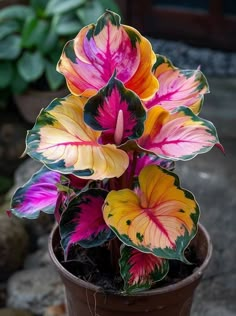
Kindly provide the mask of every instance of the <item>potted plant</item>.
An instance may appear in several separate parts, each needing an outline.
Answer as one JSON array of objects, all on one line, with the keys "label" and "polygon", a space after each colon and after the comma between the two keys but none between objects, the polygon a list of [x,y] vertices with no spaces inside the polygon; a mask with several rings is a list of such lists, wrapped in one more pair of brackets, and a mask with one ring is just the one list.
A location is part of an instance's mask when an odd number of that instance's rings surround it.
[{"label": "potted plant", "polygon": [[[106,1],[84,0],[65,1],[59,0],[29,0],[29,3],[24,5],[14,5],[6,7],[0,10],[0,88],[7,96],[14,95],[20,112],[27,121],[33,123],[41,108],[47,105],[54,97],[58,97],[66,95],[66,91],[64,77],[56,71],[55,67],[64,45],[68,40],[75,36],[79,29],[96,18],[103,12],[106,7]],[[118,9],[112,0],[109,5],[114,8]]]},{"label": "potted plant", "polygon": [[214,125],[198,116],[205,94],[209,91],[206,79],[200,70],[179,70],[165,57],[154,53],[148,40],[135,29],[120,23],[120,17],[114,12],[107,10],[95,23],[82,28],[75,39],[66,43],[57,67],[58,71],[64,75],[71,93],[66,97],[53,100],[48,107],[41,111],[32,129],[27,133],[25,154],[43,163],[43,167],[23,186],[13,194],[10,212],[20,217],[36,218],[41,211],[55,215],[58,224],[53,231],[49,241],[49,251],[65,285],[69,316],[82,315],[133,315],[186,316],[190,314],[193,293],[211,256],[211,245],[208,234],[199,223],[199,207],[192,193],[181,187],[177,174],[173,172],[175,163],[179,160],[186,161],[217,146],[222,149]]}]

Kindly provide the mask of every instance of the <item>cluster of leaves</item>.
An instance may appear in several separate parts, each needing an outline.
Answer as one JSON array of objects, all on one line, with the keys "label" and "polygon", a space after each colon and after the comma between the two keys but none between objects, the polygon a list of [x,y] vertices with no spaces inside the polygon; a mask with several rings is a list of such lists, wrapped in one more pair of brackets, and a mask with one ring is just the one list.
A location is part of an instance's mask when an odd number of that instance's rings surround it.
[{"label": "cluster of leaves", "polygon": [[94,247],[109,243],[111,250],[120,241],[120,253],[114,261],[119,262],[121,276],[124,280],[124,292],[131,293],[149,288],[165,277],[169,268],[169,260],[174,259],[186,262],[184,254],[186,248],[197,232],[199,213],[199,207],[192,193],[180,187],[179,177],[173,171],[174,163],[179,160],[186,161],[208,151],[215,146],[221,147],[214,124],[199,117],[204,95],[209,91],[206,79],[200,70],[179,70],[165,57],[154,53],[148,40],[132,27],[120,24],[120,17],[108,9],[98,20],[96,24],[92,24],[80,31],[74,40],[67,42],[58,63],[58,69],[65,77],[71,94],[63,98],[53,100],[39,115],[34,126],[28,133],[26,139],[26,154],[43,163],[43,167],[23,186],[16,191],[12,199],[11,212],[19,217],[36,218],[40,212],[54,213],[60,229],[61,243],[66,259],[75,245],[87,248]]},{"label": "cluster of leaves", "polygon": [[61,0],[30,0],[28,5],[15,5],[4,8],[0,12],[0,89],[15,94],[20,94],[26,90],[29,85],[33,85],[37,87],[37,81],[42,78],[40,86],[41,89],[43,84],[45,89],[55,90],[64,84],[64,80],[63,76],[56,72],[55,66],[58,60],[65,42],[75,36],[80,28],[93,21],[103,12],[106,7],[110,7],[118,11],[118,9],[113,1],[102,0],[98,1],[94,0],[69,0],[65,1]]}]

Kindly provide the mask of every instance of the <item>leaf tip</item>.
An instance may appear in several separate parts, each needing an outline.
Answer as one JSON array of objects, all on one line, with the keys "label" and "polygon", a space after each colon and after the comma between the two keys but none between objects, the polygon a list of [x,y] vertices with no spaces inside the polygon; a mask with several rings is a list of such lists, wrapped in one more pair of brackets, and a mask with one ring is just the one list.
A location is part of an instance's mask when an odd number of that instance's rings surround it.
[{"label": "leaf tip", "polygon": [[11,209],[10,211],[9,209],[5,211],[8,217],[11,218],[12,216],[12,214]]},{"label": "leaf tip", "polygon": [[221,153],[222,152],[225,156],[226,154],[225,150],[222,144],[221,143],[217,143],[215,146],[219,149],[220,149]]}]

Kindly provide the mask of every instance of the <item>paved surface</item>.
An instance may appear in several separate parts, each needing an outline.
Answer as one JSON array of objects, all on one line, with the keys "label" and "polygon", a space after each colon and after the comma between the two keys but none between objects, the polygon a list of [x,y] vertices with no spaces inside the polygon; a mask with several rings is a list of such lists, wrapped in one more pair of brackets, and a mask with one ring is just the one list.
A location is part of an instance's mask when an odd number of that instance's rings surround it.
[{"label": "paved surface", "polygon": [[212,121],[216,125],[218,132],[219,136],[222,140],[230,138],[230,139],[234,138],[234,144],[236,144],[236,72],[235,77],[231,78],[230,77],[226,78],[213,77],[207,76],[210,88],[210,94],[206,95],[202,111],[199,115]]},{"label": "paved surface", "polygon": [[223,78],[228,76],[235,77],[236,71],[236,52],[229,52],[218,50],[214,50],[209,48],[203,47],[195,47],[189,44],[179,41],[173,41],[162,39],[149,38],[152,44],[154,51],[158,53],[168,57],[172,61],[174,65],[183,69],[196,69],[199,65],[206,76],[212,75]]},{"label": "paved surface", "polygon": [[210,233],[214,248],[213,257],[206,274],[197,291],[194,302],[192,316],[236,316],[236,173],[235,169],[236,163],[236,79],[218,79],[210,78],[209,81],[212,93],[208,96],[206,96],[205,103],[201,116],[209,119],[213,121],[217,128],[219,136],[226,152],[226,157],[215,147],[211,152],[199,156],[188,162],[178,164],[176,170],[178,170],[182,180],[182,186],[192,191],[200,205],[201,213],[201,221]]}]

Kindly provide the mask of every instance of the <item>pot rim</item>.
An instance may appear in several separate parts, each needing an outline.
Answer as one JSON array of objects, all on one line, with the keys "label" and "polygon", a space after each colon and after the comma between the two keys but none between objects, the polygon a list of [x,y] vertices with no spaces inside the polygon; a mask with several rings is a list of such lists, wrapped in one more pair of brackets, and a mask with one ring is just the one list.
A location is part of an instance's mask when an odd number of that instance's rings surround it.
[{"label": "pot rim", "polygon": [[[163,286],[159,288],[152,289],[145,291],[143,291],[129,295],[129,297],[134,297],[147,296],[166,293],[168,292],[172,292],[185,287],[191,283],[202,277],[204,271],[207,267],[211,258],[213,249],[212,243],[209,234],[206,229],[203,225],[199,223],[198,227],[202,232],[206,240],[207,246],[207,253],[205,258],[203,262],[200,267],[196,268],[194,272],[190,275],[182,280],[170,285]],[[65,276],[68,280],[74,283],[93,291],[108,294],[106,295],[127,296],[127,294],[119,293],[113,293],[105,292],[102,288],[91,283],[83,280],[75,276],[62,266],[56,256],[54,252],[53,245],[53,237],[55,233],[58,228],[58,225],[55,225],[49,237],[48,244],[49,252],[51,259],[56,266],[59,272]]]}]

